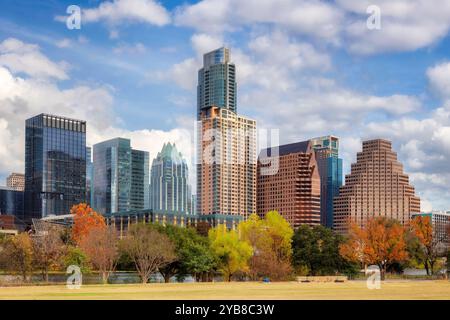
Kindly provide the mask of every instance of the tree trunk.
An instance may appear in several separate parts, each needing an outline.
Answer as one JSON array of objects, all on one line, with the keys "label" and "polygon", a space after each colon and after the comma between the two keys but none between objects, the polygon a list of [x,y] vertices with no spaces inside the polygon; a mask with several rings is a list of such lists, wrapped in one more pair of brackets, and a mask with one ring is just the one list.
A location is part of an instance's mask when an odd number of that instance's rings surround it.
[{"label": "tree trunk", "polygon": [[169,273],[165,274],[164,274],[163,278],[164,276],[164,279],[165,283],[169,283],[170,282],[171,274]]},{"label": "tree trunk", "polygon": [[429,275],[431,276],[433,275],[434,267],[434,261],[430,260],[429,265],[430,263],[430,271],[429,269],[430,273]]},{"label": "tree trunk", "polygon": [[102,282],[103,284],[107,284],[108,280],[108,273],[106,272],[102,272]]},{"label": "tree trunk", "polygon": [[426,261],[425,260],[424,265],[426,272],[427,275],[430,275],[429,264],[428,266],[428,261]]},{"label": "tree trunk", "polygon": [[380,280],[383,281],[385,280],[386,270],[387,269],[385,264],[380,266],[379,265],[380,271]]}]

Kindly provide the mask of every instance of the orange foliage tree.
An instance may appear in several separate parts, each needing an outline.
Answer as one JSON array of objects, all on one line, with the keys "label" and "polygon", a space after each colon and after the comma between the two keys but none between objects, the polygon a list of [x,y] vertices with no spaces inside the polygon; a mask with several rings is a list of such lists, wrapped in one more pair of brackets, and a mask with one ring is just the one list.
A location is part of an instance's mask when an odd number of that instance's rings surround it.
[{"label": "orange foliage tree", "polygon": [[380,269],[381,275],[381,279],[384,280],[387,268],[394,263],[405,261],[408,257],[405,236],[405,230],[397,221],[387,219],[383,217],[373,218],[368,220],[365,228],[363,229],[355,225],[351,227],[348,240],[340,246],[340,254],[346,259],[351,261],[360,262],[366,265],[371,264],[377,265]]},{"label": "orange foliage tree", "polygon": [[72,235],[72,239],[76,242],[74,243],[80,244],[83,239],[89,235],[90,231],[97,228],[101,229],[105,229],[106,225],[104,217],[96,212],[88,205],[84,203],[72,206],[71,212],[74,216],[73,220]]},{"label": "orange foliage tree", "polygon": [[424,266],[428,275],[432,275],[435,263],[437,259],[443,248],[445,248],[444,243],[444,239],[439,239],[434,236],[432,222],[430,216],[417,216],[411,221],[412,232],[417,239],[420,245],[421,253],[423,254],[423,258]]}]

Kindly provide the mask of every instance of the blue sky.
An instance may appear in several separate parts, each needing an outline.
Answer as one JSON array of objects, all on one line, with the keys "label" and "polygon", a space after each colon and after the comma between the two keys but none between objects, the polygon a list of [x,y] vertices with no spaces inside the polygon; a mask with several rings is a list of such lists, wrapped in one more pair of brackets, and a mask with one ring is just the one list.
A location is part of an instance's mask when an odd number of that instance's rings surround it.
[{"label": "blue sky", "polygon": [[[23,120],[38,112],[60,113],[87,119],[89,127],[88,143],[92,144],[119,135],[131,138],[135,147],[148,150],[153,158],[164,142],[175,141],[183,153],[189,155],[192,151],[191,136],[196,106],[196,79],[202,53],[223,45],[231,47],[232,60],[236,63],[238,80],[238,112],[257,119],[259,127],[279,129],[281,143],[298,141],[321,135],[334,134],[340,136],[346,171],[361,147],[362,139],[378,137],[391,139],[405,168],[423,201],[423,208],[450,209],[450,165],[448,159],[450,152],[450,5],[448,1],[396,0],[388,1],[342,0],[330,1],[308,0],[238,0],[162,1],[145,0],[35,1],[3,1],[0,16],[0,81],[6,89],[0,90],[0,154],[4,155],[0,161],[0,179],[12,171],[23,171]],[[81,30],[69,30],[65,25],[66,8],[74,3],[82,9]],[[369,30],[366,25],[368,5],[376,3],[381,11],[381,30]]]}]

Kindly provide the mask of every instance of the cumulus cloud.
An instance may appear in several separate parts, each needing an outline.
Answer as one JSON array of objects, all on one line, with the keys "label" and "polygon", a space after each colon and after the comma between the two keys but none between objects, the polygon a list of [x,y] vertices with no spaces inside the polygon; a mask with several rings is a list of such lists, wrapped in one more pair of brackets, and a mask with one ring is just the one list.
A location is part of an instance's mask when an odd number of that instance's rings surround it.
[{"label": "cumulus cloud", "polygon": [[433,91],[442,97],[450,99],[450,62],[443,62],[445,63],[438,64],[434,66],[427,69],[427,76]]},{"label": "cumulus cloud", "polygon": [[[313,41],[340,46],[355,54],[374,54],[384,52],[396,52],[411,51],[432,45],[446,36],[450,29],[450,2],[446,0],[380,0],[375,2],[370,0],[337,0],[333,1],[317,0],[249,0],[245,1],[235,0],[203,0],[196,3],[179,7],[175,12],[174,17],[175,24],[191,27],[200,32],[217,34],[227,32],[239,31],[246,27],[252,27],[256,25],[267,25],[271,27],[281,28],[294,35],[310,37]],[[366,11],[369,6],[374,4],[380,7],[382,25],[380,30],[368,30],[366,23],[369,16]]]},{"label": "cumulus cloud", "polygon": [[170,16],[166,9],[159,3],[153,0],[115,0],[113,1],[104,1],[96,8],[92,8],[83,10],[82,19],[82,23],[97,22],[103,20],[112,25],[117,25],[125,21],[128,22],[139,22],[159,26],[164,26],[170,22]]},{"label": "cumulus cloud", "polygon": [[0,66],[6,67],[15,73],[22,73],[36,78],[45,79],[56,78],[54,79],[63,80],[68,79],[68,76],[66,72],[68,68],[68,64],[65,62],[53,62],[40,52],[39,46],[32,44],[27,44],[15,38],[9,38],[0,43]]},{"label": "cumulus cloud", "polygon": [[336,42],[336,37],[339,33],[344,16],[342,10],[330,3],[324,1],[308,0],[283,0],[279,1],[267,0],[249,0],[245,1],[235,0],[203,0],[195,4],[182,6],[177,9],[175,13],[175,24],[192,27],[199,31],[209,33],[218,33],[226,31],[236,31],[243,27],[255,24],[266,24],[277,25],[299,34],[310,35],[332,42]]},{"label": "cumulus cloud", "polygon": [[[338,5],[347,12],[347,18],[348,22],[344,30],[343,35],[350,51],[361,54],[373,54],[383,52],[395,52],[412,51],[432,45],[446,36],[450,29],[450,2],[445,0],[381,0],[376,2],[368,0],[336,0]],[[381,9],[381,30],[369,30],[366,26],[366,20],[369,15],[365,12],[369,6],[375,4]]]},{"label": "cumulus cloud", "polygon": [[[110,87],[98,86],[75,86],[65,89],[60,88],[58,78],[52,78],[42,81],[40,73],[32,72],[24,68],[18,71],[0,66],[0,136],[0,176],[4,177],[11,172],[24,172],[24,124],[26,119],[41,113],[47,113],[87,120],[87,144],[92,145],[110,138],[121,137],[130,138],[134,148],[149,151],[152,159],[160,149],[164,142],[175,142],[178,148],[188,159],[190,165],[190,158],[192,154],[192,142],[189,134],[190,130],[181,127],[167,131],[150,129],[140,130],[128,130],[121,127],[121,120],[114,114],[114,92]],[[16,45],[36,51],[36,46],[15,40],[2,45],[2,49],[6,47],[16,49]],[[29,77],[23,78],[17,73],[25,73]],[[46,57],[41,53],[42,57],[53,63]],[[21,55],[20,52],[11,54]]]},{"label": "cumulus cloud", "polygon": [[133,44],[131,44],[121,43],[112,50],[116,54],[141,54],[146,52],[147,51],[147,47],[141,43],[140,42]]}]

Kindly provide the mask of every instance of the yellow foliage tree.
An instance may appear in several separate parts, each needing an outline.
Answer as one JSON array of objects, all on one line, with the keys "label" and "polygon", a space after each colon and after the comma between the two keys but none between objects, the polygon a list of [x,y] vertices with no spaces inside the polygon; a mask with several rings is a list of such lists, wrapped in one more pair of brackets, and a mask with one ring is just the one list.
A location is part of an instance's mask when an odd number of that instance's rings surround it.
[{"label": "yellow foliage tree", "polygon": [[250,260],[250,275],[253,280],[267,276],[280,281],[291,273],[292,239],[294,232],[288,222],[276,211],[271,211],[265,215],[265,219],[261,219],[257,214],[252,214],[247,221],[243,221],[239,225],[240,239],[249,243],[253,250],[253,254]]},{"label": "yellow foliage tree", "polygon": [[238,271],[244,272],[248,272],[248,262],[253,252],[252,248],[246,241],[240,241],[238,233],[234,230],[227,230],[224,225],[218,225],[218,226],[209,230],[208,236],[210,241],[210,245],[212,250],[219,260],[219,270],[223,273],[224,277],[227,281],[231,281],[231,277]]}]

